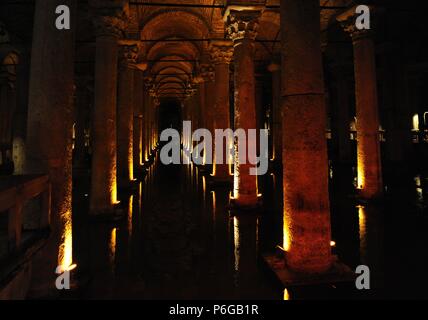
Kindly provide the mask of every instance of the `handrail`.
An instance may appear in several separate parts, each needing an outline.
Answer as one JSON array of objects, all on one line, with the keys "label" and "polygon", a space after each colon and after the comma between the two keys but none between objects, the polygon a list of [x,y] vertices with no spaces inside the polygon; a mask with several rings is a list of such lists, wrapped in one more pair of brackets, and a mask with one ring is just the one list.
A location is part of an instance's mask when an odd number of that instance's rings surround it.
[{"label": "handrail", "polygon": [[0,212],[7,212],[9,216],[8,219],[8,241],[9,253],[20,249],[21,244],[21,240],[23,220],[23,209],[27,202],[34,198],[41,196],[42,202],[41,213],[39,221],[38,228],[42,230],[48,228],[50,224],[51,206],[51,187],[48,175],[25,175],[23,176],[11,176],[0,178]]}]

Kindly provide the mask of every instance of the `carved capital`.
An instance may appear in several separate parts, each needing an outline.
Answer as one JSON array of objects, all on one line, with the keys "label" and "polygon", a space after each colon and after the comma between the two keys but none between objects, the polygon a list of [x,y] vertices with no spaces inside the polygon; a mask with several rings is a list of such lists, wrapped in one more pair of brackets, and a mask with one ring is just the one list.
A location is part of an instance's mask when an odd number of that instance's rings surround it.
[{"label": "carved capital", "polygon": [[96,37],[105,36],[112,36],[117,38],[121,38],[126,27],[126,23],[124,19],[114,16],[96,16],[93,21],[95,30]]},{"label": "carved capital", "polygon": [[[336,18],[344,30],[345,32],[349,33],[353,41],[368,37],[371,37],[372,33],[372,29],[358,29],[356,21],[357,21],[358,15],[356,12],[356,7],[352,7],[340,15]],[[370,12],[374,12],[374,7],[369,6]]]},{"label": "carved capital", "polygon": [[230,64],[233,58],[233,43],[230,41],[212,41],[211,44],[210,48],[211,60],[212,60],[214,64]]},{"label": "carved capital", "polygon": [[245,10],[241,11],[235,10],[229,10],[226,19],[226,29],[230,39],[235,42],[241,41],[245,39],[255,40],[256,38],[259,25],[259,19],[261,12],[260,10]]},{"label": "carved capital", "polygon": [[130,65],[135,65],[137,61],[139,52],[139,49],[137,45],[126,45],[120,47],[120,60],[122,64],[127,66]]},{"label": "carved capital", "polygon": [[214,67],[210,64],[201,64],[200,69],[200,75],[204,80],[206,82],[213,82],[215,79],[215,72]]}]

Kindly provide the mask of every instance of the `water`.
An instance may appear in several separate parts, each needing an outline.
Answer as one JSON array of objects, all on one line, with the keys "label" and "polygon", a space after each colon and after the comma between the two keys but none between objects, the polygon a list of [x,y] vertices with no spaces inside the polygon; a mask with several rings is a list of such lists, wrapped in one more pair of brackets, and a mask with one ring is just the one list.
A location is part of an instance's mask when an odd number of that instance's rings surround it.
[{"label": "water", "polygon": [[368,265],[371,270],[371,291],[357,291],[353,283],[294,288],[283,288],[274,278],[262,261],[261,255],[282,244],[282,176],[280,172],[272,173],[261,178],[260,185],[265,205],[259,212],[237,216],[230,215],[227,207],[230,191],[226,188],[211,189],[207,180],[195,165],[165,166],[156,161],[134,194],[121,199],[128,218],[116,224],[90,222],[87,217],[87,177],[75,184],[74,237],[74,254],[78,269],[76,276],[83,284],[78,294],[78,298],[93,299],[271,299],[275,300],[292,299],[323,299],[425,297],[424,288],[426,283],[427,251],[428,236],[425,230],[428,225],[426,205],[428,178],[422,174],[415,175],[413,185],[403,188],[408,191],[405,196],[399,189],[393,189],[383,204],[362,204],[338,188],[331,191],[332,237],[335,243],[332,250],[342,261],[353,269],[360,264]]}]

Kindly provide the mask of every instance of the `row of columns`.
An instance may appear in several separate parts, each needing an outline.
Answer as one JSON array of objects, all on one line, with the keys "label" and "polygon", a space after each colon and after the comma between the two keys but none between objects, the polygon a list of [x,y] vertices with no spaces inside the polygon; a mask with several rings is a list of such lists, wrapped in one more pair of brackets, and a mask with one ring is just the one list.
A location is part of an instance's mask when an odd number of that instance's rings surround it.
[{"label": "row of columns", "polygon": [[[327,125],[325,92],[321,45],[320,14],[319,1],[312,0],[301,3],[297,1],[283,0],[281,6],[282,64],[270,64],[268,70],[272,73],[273,89],[273,158],[283,159],[284,211],[284,247],[288,266],[295,270],[312,273],[325,272],[332,266],[330,243],[331,236],[329,194],[328,187],[328,160],[325,133]],[[219,43],[212,45],[212,60],[215,66],[214,76],[207,77],[205,71],[204,98],[202,104],[205,125],[210,131],[229,128],[228,118],[229,100],[229,65],[233,53],[234,73],[234,129],[241,128],[246,131],[257,128],[254,64],[255,39],[261,10],[254,7],[244,10],[231,6],[226,11],[226,26],[229,37],[233,43],[233,51],[229,44]],[[382,195],[382,182],[380,157],[378,108],[377,101],[374,45],[368,33],[355,29],[355,11],[351,10],[338,18],[351,33],[354,49],[358,144],[358,187],[363,198],[374,198]],[[233,200],[238,207],[255,207],[258,202],[257,177],[250,175],[248,164],[239,162],[239,145],[235,144]],[[214,162],[212,175],[220,179],[225,178],[229,175],[228,169]],[[256,150],[257,141],[248,139],[247,150]],[[214,106],[210,96],[215,91]],[[343,147],[346,159],[349,150]],[[341,134],[348,138],[346,129]]]},{"label": "row of columns", "polygon": [[[304,3],[294,0],[282,0],[281,5],[281,28],[283,53],[281,86],[282,98],[282,154],[284,173],[284,246],[288,265],[293,269],[306,272],[322,272],[327,270],[332,262],[330,250],[330,227],[325,129],[326,123],[323,76],[320,44],[319,1],[309,0]],[[65,230],[71,218],[71,147],[74,50],[74,31],[58,31],[52,23],[56,6],[60,4],[75,5],[74,0],[47,0],[37,3],[32,56],[28,126],[28,172],[48,172],[53,185],[53,219],[57,231]],[[118,163],[120,180],[127,181],[132,179],[134,136],[138,135],[147,147],[145,154],[146,160],[157,141],[153,134],[157,127],[156,113],[150,111],[146,100],[144,110],[131,111],[137,99],[132,92],[135,82],[142,83],[129,69],[129,60],[122,64],[119,76],[121,80],[118,98],[118,41],[124,27],[122,8],[110,9],[104,11],[95,19],[96,39],[95,93],[93,128],[93,148],[90,210],[94,213],[110,212],[117,201],[117,181]],[[356,81],[359,177],[363,194],[370,197],[381,193],[380,158],[378,138],[378,124],[373,42],[363,34],[353,36]],[[255,40],[261,10],[232,10],[227,11],[227,31],[233,42],[234,78],[234,127],[246,130],[257,128],[256,117],[254,63]],[[210,130],[227,125],[228,95],[228,65],[230,54],[227,48],[226,55],[216,61],[215,83],[211,75],[203,85],[205,113],[204,126]],[[234,200],[238,206],[251,207],[258,203],[257,177],[249,174],[250,165],[239,162],[239,153],[244,151],[235,145]],[[146,118],[146,126],[136,124],[139,130],[132,130],[136,119]],[[247,140],[247,150],[256,150],[256,140]],[[226,170],[219,165],[214,174],[225,175]],[[118,138],[118,128],[127,127]],[[121,121],[117,122],[117,110],[120,110]],[[117,150],[117,140],[125,148]],[[53,233],[61,239],[61,233]]]},{"label": "row of columns", "polygon": [[93,120],[93,155],[92,159],[90,212],[95,215],[112,213],[117,202],[117,190],[130,188],[134,180],[134,171],[148,160],[156,146],[157,114],[156,106],[153,102],[153,98],[148,95],[146,86],[150,87],[150,83],[144,83],[142,72],[137,68],[138,50],[137,45],[127,45],[119,46],[118,41],[125,27],[125,18],[121,8],[106,15],[98,16],[95,21],[96,33],[95,102]]}]

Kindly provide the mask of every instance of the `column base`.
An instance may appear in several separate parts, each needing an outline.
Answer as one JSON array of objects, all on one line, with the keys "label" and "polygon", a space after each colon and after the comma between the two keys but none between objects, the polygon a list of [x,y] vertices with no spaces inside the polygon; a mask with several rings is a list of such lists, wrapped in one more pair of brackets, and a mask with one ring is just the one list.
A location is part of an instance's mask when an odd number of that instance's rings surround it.
[{"label": "column base", "polygon": [[148,171],[144,164],[140,165],[138,165],[138,166],[134,168],[134,173],[136,178],[142,180]]},{"label": "column base", "polygon": [[125,193],[136,191],[138,188],[138,180],[136,179],[129,181],[125,184],[124,182],[119,188],[119,191]]},{"label": "column base", "polygon": [[375,195],[371,195],[365,194],[363,190],[359,189],[357,189],[356,192],[356,199],[359,203],[364,204],[375,203],[379,203],[383,202],[384,198],[384,194],[382,193],[377,194]]},{"label": "column base", "polygon": [[239,200],[231,198],[229,200],[229,210],[231,214],[232,215],[236,215],[240,213],[246,212],[248,213],[249,212],[260,213],[261,210],[263,205],[263,201],[261,197],[258,197],[256,201],[252,200],[254,199],[249,200],[245,199],[239,199]]},{"label": "column base", "polygon": [[228,177],[218,177],[209,175],[208,185],[212,188],[231,187],[233,184],[233,178],[232,176]]},{"label": "column base", "polygon": [[90,215],[90,221],[93,222],[116,222],[121,220],[125,218],[126,217],[126,213],[124,209],[120,207],[120,204],[117,204],[112,207],[114,208],[109,209],[91,210]]},{"label": "column base", "polygon": [[267,266],[274,274],[276,278],[285,288],[301,286],[309,286],[318,285],[339,283],[354,282],[356,278],[356,274],[347,266],[338,260],[337,256],[333,256],[334,260],[331,267],[327,272],[320,274],[316,274],[298,273],[290,269],[286,264],[283,252],[278,252],[271,254],[263,255],[263,259]]}]

